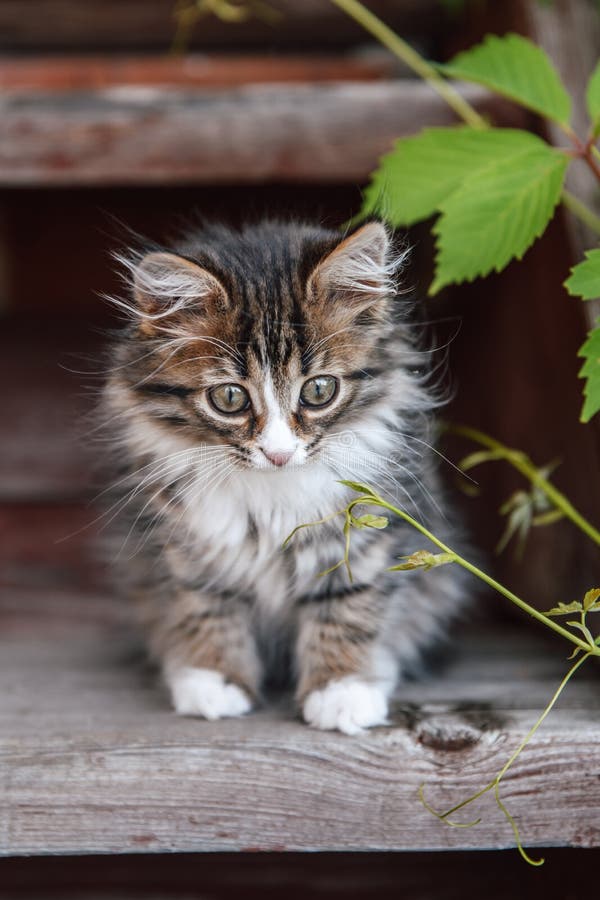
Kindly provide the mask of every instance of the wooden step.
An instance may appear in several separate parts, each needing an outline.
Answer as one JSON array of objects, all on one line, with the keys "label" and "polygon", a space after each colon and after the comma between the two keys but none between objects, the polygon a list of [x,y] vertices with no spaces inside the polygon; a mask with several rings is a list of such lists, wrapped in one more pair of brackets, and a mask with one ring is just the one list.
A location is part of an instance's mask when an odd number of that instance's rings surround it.
[{"label": "wooden step", "polygon": [[[380,156],[391,148],[396,139],[427,126],[451,124],[454,120],[451,110],[425,83],[407,79],[380,79],[380,64],[330,59],[303,60],[237,61],[229,71],[224,60],[130,61],[107,59],[19,63],[0,61],[0,82],[6,85],[0,97],[0,186],[231,184],[278,182],[364,183]],[[478,87],[460,88],[476,107],[502,124],[519,124],[524,114]]]},{"label": "wooden step", "polygon": [[[424,809],[418,798],[418,786],[424,783],[428,800],[438,809],[446,808],[491,781],[531,725],[565,671],[564,648],[559,642],[543,643],[520,631],[465,632],[454,658],[428,680],[402,687],[393,706],[390,724],[354,738],[311,730],[299,721],[288,697],[274,697],[266,707],[242,719],[212,723],[177,717],[169,710],[168,699],[125,624],[125,612],[105,589],[66,587],[50,583],[44,587],[7,585],[1,602],[0,693],[0,851],[1,855],[196,851],[385,850],[477,849],[513,846],[513,833],[490,796],[456,818],[464,822],[481,815],[481,824],[469,829],[448,828]],[[598,776],[600,695],[595,664],[590,663],[503,782],[502,796],[519,825],[526,846],[600,846],[600,782]]]},{"label": "wooden step", "polygon": [[[545,640],[523,623],[520,628],[491,625],[463,631],[452,653],[441,653],[429,677],[398,689],[388,725],[353,738],[311,730],[300,721],[288,695],[273,695],[261,709],[244,718],[213,723],[174,716],[156,672],[147,664],[139,638],[129,623],[129,613],[110,588],[106,571],[95,562],[98,525],[90,528],[90,511],[76,504],[58,506],[4,505],[0,519],[0,796],[0,855],[233,851],[450,850],[512,847],[512,831],[489,795],[459,820],[481,816],[480,826],[454,830],[436,820],[418,801],[418,787],[424,783],[428,800],[438,809],[447,808],[492,780],[529,729],[566,671],[565,648],[558,640]],[[527,846],[600,847],[600,750],[598,670],[590,661],[503,782],[502,797],[517,820]]]}]

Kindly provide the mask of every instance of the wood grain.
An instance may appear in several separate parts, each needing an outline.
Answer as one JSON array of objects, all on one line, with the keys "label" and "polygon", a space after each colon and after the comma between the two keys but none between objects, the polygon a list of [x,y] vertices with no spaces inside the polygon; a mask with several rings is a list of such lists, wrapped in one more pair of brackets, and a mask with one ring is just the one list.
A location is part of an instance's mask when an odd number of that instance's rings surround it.
[{"label": "wood grain", "polygon": [[32,58],[5,58],[0,61],[0,89],[82,90],[106,88],[125,85],[203,87],[235,87],[245,84],[338,81],[372,81],[393,74],[396,67],[393,58],[385,52],[350,56],[314,54],[301,56],[238,55],[226,54],[189,54],[183,57],[148,55],[36,56]]},{"label": "wood grain", "polygon": [[[426,84],[407,81],[383,81],[368,83],[278,84],[248,85],[227,91],[132,85],[101,90],[67,91],[5,90],[0,100],[0,186],[212,183],[317,182],[358,182],[366,180],[381,154],[389,150],[397,138],[427,126],[452,123],[454,115]],[[464,93],[475,106],[505,123],[519,121],[519,112],[477,87],[465,87]]]},{"label": "wood grain", "polygon": [[[482,824],[474,829],[449,829],[420,807],[416,790],[424,781],[430,801],[443,808],[484,784],[495,774],[530,725],[564,669],[560,644],[547,646],[515,632],[465,634],[457,656],[428,681],[406,685],[399,693],[389,725],[355,738],[313,731],[298,722],[286,696],[273,698],[269,706],[244,719],[211,723],[174,717],[154,672],[147,667],[125,624],[125,611],[107,594],[48,585],[45,590],[9,586],[3,593],[0,662],[0,793],[0,854],[255,850],[366,850],[499,848],[513,845],[511,831],[490,800],[481,802]],[[600,698],[595,670],[590,667],[570,689],[568,697],[506,780],[501,793],[520,824],[526,845],[600,845]]]}]

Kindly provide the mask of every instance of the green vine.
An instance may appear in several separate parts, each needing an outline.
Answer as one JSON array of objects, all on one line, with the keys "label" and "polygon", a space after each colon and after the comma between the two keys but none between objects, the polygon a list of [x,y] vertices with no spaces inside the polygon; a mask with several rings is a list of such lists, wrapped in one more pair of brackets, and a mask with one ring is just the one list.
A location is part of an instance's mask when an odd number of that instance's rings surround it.
[{"label": "green vine", "polygon": [[[600,151],[596,145],[600,132],[600,61],[589,77],[585,99],[590,122],[586,137],[577,136],[570,123],[572,101],[545,51],[518,34],[488,35],[481,44],[460,53],[446,65],[429,63],[358,0],[330,0],[434,89],[466,125],[425,129],[419,134],[398,140],[393,150],[382,158],[366,190],[362,210],[352,221],[377,213],[396,226],[407,226],[438,214],[433,230],[436,241],[435,275],[429,292],[433,295],[447,285],[460,283],[501,270],[513,259],[519,259],[549,225],[559,201],[596,236],[600,236],[600,217],[564,186],[567,170],[575,160],[586,165],[600,183]],[[567,137],[571,148],[555,148],[526,130],[495,127],[480,115],[447,78],[480,84],[556,124]],[[579,375],[585,380],[581,421],[588,422],[600,409],[600,325],[598,321],[578,353],[585,359]],[[600,297],[600,252],[575,266],[565,286],[570,293],[586,300]]]},{"label": "green vine", "polygon": [[563,516],[569,519],[596,544],[600,547],[600,531],[578,512],[568,498],[551,483],[547,476],[548,467],[538,468],[525,453],[507,446],[476,429],[465,426],[449,426],[448,430],[452,433],[469,439],[486,448],[488,452],[471,454],[460,463],[460,468],[465,471],[484,462],[502,460],[507,462],[532,483],[534,487],[543,493],[553,507]]},{"label": "green vine", "polygon": [[352,18],[366,30],[436,91],[465,123],[475,128],[488,128],[487,122],[462,96],[449,82],[442,77],[434,66],[420,56],[412,47],[362,4],[356,0],[331,0],[331,2]]},{"label": "green vine", "polygon": [[[446,80],[440,76],[438,68],[421,57],[415,50],[358,0],[331,0],[332,3],[352,18],[367,31],[442,97],[460,119],[470,126],[479,129],[488,129],[492,125]],[[589,228],[600,236],[600,217],[596,216],[586,205],[564,188],[561,193],[561,199],[565,206]],[[563,130],[574,144],[575,151],[573,155],[586,161],[596,177],[600,180],[600,171],[591,157],[595,156],[600,160],[600,152],[590,141],[581,142],[569,126],[564,125]]]},{"label": "green vine", "polygon": [[[344,551],[343,559],[320,575],[324,576],[344,565],[352,582],[352,573],[350,557],[352,528],[367,528],[384,529],[389,523],[389,518],[368,512],[358,516],[353,511],[359,506],[374,507],[385,510],[402,519],[443,552],[437,554],[427,550],[417,550],[387,571],[427,570],[448,564],[458,564],[530,616],[569,642],[573,648],[570,658],[583,654],[570,668],[536,722],[492,781],[479,790],[442,813],[435,810],[424,797],[424,785],[420,786],[419,795],[426,809],[446,824],[456,827],[474,827],[481,819],[466,823],[455,822],[450,817],[493,790],[496,802],[512,828],[518,850],[525,861],[534,866],[543,865],[544,859],[534,860],[524,849],[516,821],[501,799],[499,791],[501,781],[531,740],[560,697],[571,678],[589,657],[600,657],[600,635],[594,638],[586,622],[588,613],[600,611],[600,587],[589,590],[582,601],[563,603],[545,613],[541,612],[441,541],[427,528],[403,510],[387,501],[368,486],[354,481],[340,482],[359,494],[342,509],[318,521],[298,525],[283,543],[285,549],[300,530],[321,525],[338,517],[343,517]],[[545,490],[552,503],[580,527],[585,523],[588,527],[586,531],[596,543],[598,532],[577,513],[569,502],[539,471],[527,457],[472,429],[453,429],[465,436],[473,437],[495,454],[494,459],[503,458],[510,462],[535,484]],[[567,624],[571,630],[560,625],[554,618],[579,614],[579,620],[568,619]]]}]

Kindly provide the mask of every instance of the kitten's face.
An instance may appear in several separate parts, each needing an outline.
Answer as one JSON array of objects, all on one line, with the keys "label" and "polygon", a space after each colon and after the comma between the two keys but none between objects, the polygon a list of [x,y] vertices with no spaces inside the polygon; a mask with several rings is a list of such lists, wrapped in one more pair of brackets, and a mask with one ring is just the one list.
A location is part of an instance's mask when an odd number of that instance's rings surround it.
[{"label": "kitten's face", "polygon": [[301,466],[327,452],[328,443],[347,428],[371,405],[385,402],[385,355],[380,346],[389,330],[389,286],[388,239],[383,227],[373,222],[344,240],[320,232],[295,242],[288,231],[274,246],[260,247],[260,234],[251,242],[238,235],[237,246],[229,232],[228,241],[213,241],[205,255],[154,253],[144,258],[135,270],[135,298],[139,321],[127,346],[133,359],[119,377],[140,417],[194,447],[204,445],[225,447],[239,466],[267,471]]}]

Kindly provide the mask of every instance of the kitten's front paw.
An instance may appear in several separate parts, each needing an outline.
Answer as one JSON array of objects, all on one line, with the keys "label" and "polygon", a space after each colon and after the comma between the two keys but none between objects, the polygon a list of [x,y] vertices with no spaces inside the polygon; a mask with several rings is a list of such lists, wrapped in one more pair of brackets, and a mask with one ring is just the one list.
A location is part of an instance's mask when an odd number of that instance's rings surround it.
[{"label": "kitten's front paw", "polygon": [[236,685],[227,683],[221,673],[215,670],[189,667],[183,667],[168,673],[167,679],[171,692],[174,708],[179,715],[200,716],[212,721],[224,717],[240,716],[248,712],[252,707],[250,699],[243,690]]},{"label": "kitten's front paw", "polygon": [[326,730],[336,729],[348,735],[358,734],[365,728],[387,724],[387,699],[380,687],[363,681],[355,677],[347,677],[329,683],[323,689],[315,690],[308,695],[303,706],[304,719],[311,726]]}]

